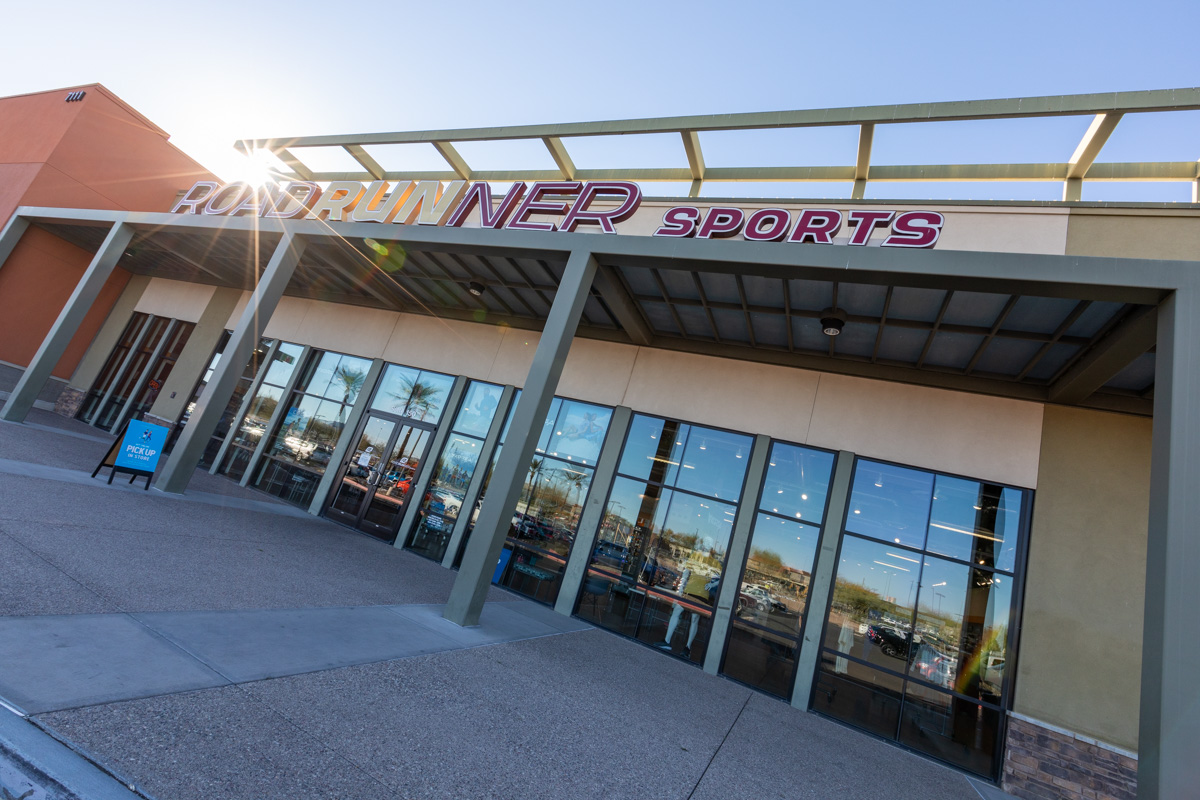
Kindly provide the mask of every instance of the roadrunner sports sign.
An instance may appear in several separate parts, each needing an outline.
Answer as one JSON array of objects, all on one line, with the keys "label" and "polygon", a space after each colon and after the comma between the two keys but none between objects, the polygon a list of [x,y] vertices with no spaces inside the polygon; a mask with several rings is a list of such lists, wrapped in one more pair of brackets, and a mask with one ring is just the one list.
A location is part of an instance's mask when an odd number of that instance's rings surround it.
[{"label": "roadrunner sports sign", "polygon": [[[640,186],[628,181],[564,181],[514,182],[503,195],[493,195],[488,182],[379,181],[368,183],[335,180],[324,186],[306,180],[258,187],[242,183],[197,182],[176,201],[170,213],[230,216],[254,216],[272,219],[311,219],[408,225],[463,226],[513,230],[617,233],[617,224],[631,218],[643,202]],[[917,248],[931,248],[937,243],[945,220],[941,212],[808,208],[792,211],[782,208],[760,208],[748,211],[736,207],[687,205],[667,208],[652,236],[707,239],[740,237],[746,241],[781,242]]]}]

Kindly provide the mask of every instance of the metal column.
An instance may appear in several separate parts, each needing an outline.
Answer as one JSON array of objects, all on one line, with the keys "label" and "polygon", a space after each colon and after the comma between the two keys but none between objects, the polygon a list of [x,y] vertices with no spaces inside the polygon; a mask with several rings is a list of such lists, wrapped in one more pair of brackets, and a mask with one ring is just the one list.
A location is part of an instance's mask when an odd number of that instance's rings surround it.
[{"label": "metal column", "polygon": [[282,237],[238,321],[221,359],[201,395],[189,420],[155,483],[156,487],[165,492],[183,493],[221,416],[229,402],[238,381],[252,352],[257,345],[288,283],[305,248],[305,242],[287,231]]},{"label": "metal column", "polygon": [[0,269],[10,255],[24,233],[28,229],[29,223],[24,217],[13,215],[0,233]]},{"label": "metal column", "polygon": [[483,491],[484,483],[507,418],[509,408],[516,391],[515,387],[506,385],[503,389],[493,419],[482,447],[481,453],[463,499],[457,518],[441,562],[443,568],[452,568],[473,513],[475,505]]},{"label": "metal column", "polygon": [[597,262],[589,251],[574,251],[569,257],[521,396],[516,405],[512,424],[489,488],[474,534],[471,538],[444,613],[445,618],[462,626],[477,625],[512,516],[522,490],[527,469],[535,451],[542,424],[546,417],[597,269]]},{"label": "metal column", "polygon": [[1200,513],[1200,359],[1200,288],[1179,289],[1159,306],[1146,575],[1138,765],[1138,797],[1157,800],[1196,796],[1200,775],[1200,683],[1196,678],[1196,667],[1200,660],[1200,618],[1197,614],[1196,586],[1200,586],[1200,536],[1196,535]]},{"label": "metal column", "polygon": [[[132,238],[135,230],[122,219],[114,224],[60,313],[31,362],[22,375],[0,414],[0,419],[12,422],[22,422],[87,314]],[[15,245],[11,233],[20,230],[20,224],[10,223],[0,241],[0,255],[5,255],[3,249]]]},{"label": "metal column", "polygon": [[755,436],[750,455],[744,486],[741,494],[728,548],[726,561],[712,619],[712,625],[703,665],[704,671],[714,675],[718,673],[730,623],[739,592],[739,586],[754,523],[757,513],[758,500],[764,478],[771,446],[770,436],[760,435]]},{"label": "metal column", "polygon": [[814,678],[820,656],[826,617],[831,597],[831,590],[837,569],[837,556],[851,485],[855,455],[842,450],[837,457],[829,490],[826,514],[818,543],[816,558],[810,583],[805,613],[804,637],[801,642],[791,703],[793,707],[808,710]]},{"label": "metal column", "polygon": [[555,610],[562,615],[571,615],[590,560],[596,538],[602,522],[608,496],[615,477],[620,455],[632,417],[632,410],[626,407],[618,407],[613,410],[603,448],[596,463],[586,505],[581,514],[577,532],[565,567]]}]

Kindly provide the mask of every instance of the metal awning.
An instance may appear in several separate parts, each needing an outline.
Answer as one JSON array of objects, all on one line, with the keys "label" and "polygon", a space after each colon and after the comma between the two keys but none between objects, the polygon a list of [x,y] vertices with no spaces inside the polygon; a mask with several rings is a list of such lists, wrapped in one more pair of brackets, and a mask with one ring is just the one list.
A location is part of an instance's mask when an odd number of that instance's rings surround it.
[{"label": "metal awning", "polygon": [[[961,277],[886,274],[804,266],[800,248],[796,266],[693,260],[604,251],[630,237],[589,236],[601,271],[583,310],[578,335],[582,337],[1043,402],[1055,402],[1150,415],[1153,395],[1156,291],[1093,287],[1083,292],[1030,283],[1007,285]],[[317,300],[533,330],[543,328],[569,252],[530,248],[504,232],[490,232],[489,245],[412,243],[404,226],[368,226],[374,237],[338,233],[358,226],[319,225],[285,294]],[[119,265],[132,273],[242,289],[251,288],[278,240],[278,233],[255,230],[210,218],[185,227],[142,224]],[[80,221],[43,221],[40,227],[91,252],[99,247],[106,229]],[[844,309],[847,322],[840,336],[826,336],[821,329],[822,310],[832,307]],[[468,290],[472,280],[486,287],[480,296]],[[937,252],[937,259],[954,259],[955,252]],[[559,242],[562,235],[552,234],[540,241]]]}]

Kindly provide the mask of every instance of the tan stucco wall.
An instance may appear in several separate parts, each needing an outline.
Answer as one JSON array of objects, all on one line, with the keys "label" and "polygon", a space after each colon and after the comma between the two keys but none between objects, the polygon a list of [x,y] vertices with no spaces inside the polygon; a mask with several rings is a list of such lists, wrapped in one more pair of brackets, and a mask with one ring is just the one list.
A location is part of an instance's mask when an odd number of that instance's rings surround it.
[{"label": "tan stucco wall", "polygon": [[1033,514],[1014,709],[1020,713],[1127,749],[1136,750],[1137,742],[1152,422],[1148,419],[1048,405],[1045,410],[1041,450],[1041,466]]},{"label": "tan stucco wall", "polygon": [[135,311],[192,322],[198,322],[214,293],[216,287],[205,285],[171,280],[160,278],[151,278],[136,305]]},{"label": "tan stucco wall", "polygon": [[1070,215],[1067,233],[1066,255],[1075,255],[1124,258],[1200,260],[1200,217],[1193,211],[1172,212],[1160,210],[1114,209],[1074,209]]},{"label": "tan stucco wall", "polygon": [[[1041,404],[962,393],[579,338],[572,345],[557,391],[558,395],[723,427],[831,449],[845,449],[870,457],[1026,487],[1037,485],[1042,416]],[[537,332],[284,297],[266,328],[267,335],[298,343],[505,384],[523,386],[541,336]],[[138,308],[180,317],[183,296],[171,282],[161,282],[153,292],[148,290]],[[244,298],[228,320],[231,327],[244,306]]]}]

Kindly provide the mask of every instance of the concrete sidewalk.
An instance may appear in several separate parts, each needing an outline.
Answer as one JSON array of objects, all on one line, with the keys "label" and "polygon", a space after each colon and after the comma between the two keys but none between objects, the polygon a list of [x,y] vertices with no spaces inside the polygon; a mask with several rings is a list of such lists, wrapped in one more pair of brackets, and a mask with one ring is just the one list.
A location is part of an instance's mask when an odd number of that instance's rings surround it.
[{"label": "concrete sidewalk", "polygon": [[[28,789],[34,798],[346,798],[918,798],[968,800],[1005,795],[943,766],[655,652],[493,588],[479,629],[457,629],[439,617],[454,576],[436,564],[200,473],[192,484],[210,496],[200,502],[78,478],[102,457],[107,441],[89,428],[35,410],[30,420],[43,427],[0,425],[0,609],[0,695],[29,714],[28,720],[0,710],[0,788],[17,798]],[[22,768],[44,784],[16,777]]]}]

